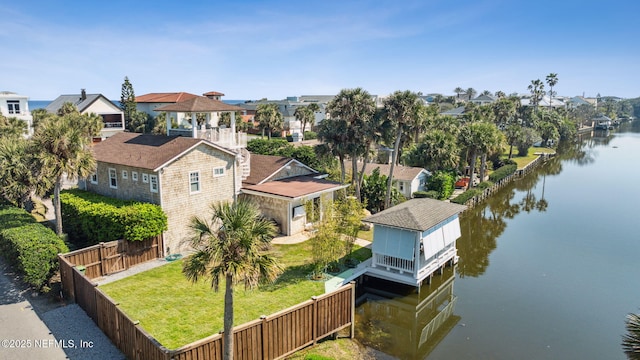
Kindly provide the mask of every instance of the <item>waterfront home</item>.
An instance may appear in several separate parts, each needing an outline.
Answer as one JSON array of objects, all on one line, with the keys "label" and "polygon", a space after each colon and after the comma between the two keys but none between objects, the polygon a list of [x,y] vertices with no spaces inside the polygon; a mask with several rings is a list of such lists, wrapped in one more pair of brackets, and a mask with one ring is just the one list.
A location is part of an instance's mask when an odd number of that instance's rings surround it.
[{"label": "waterfront home", "polygon": [[366,270],[366,274],[388,280],[418,287],[436,271],[448,264],[457,262],[457,257],[456,241],[461,235],[458,215],[467,208],[464,206],[427,198],[415,198],[368,217],[364,221],[374,224],[371,263]]},{"label": "waterfront home", "polygon": [[[399,165],[394,166],[393,180],[393,184],[401,194],[407,198],[412,198],[414,193],[418,191],[426,191],[426,182],[431,175],[430,172],[420,167],[414,167]],[[386,164],[368,163],[365,169],[365,175],[370,176],[376,168],[378,169],[380,174],[383,175],[388,176],[390,171],[390,164]],[[352,168],[352,164],[351,161],[345,161],[345,169],[350,173]],[[359,172],[362,168],[363,162],[357,162],[358,170]]]},{"label": "waterfront home", "polygon": [[103,121],[103,128],[101,131],[101,136],[103,139],[112,136],[117,133],[123,132],[125,128],[124,115],[123,111],[116,105],[102,94],[87,94],[84,88],[80,94],[62,95],[58,97],[46,106],[45,110],[50,113],[56,114],[61,107],[66,103],[70,103],[76,106],[78,110],[81,114],[85,114],[94,113],[101,116]]},{"label": "waterfront home", "polygon": [[596,129],[600,129],[607,130],[611,128],[612,128],[612,119],[602,114],[599,114],[598,116],[592,119],[593,127]]},{"label": "waterfront home", "polygon": [[136,105],[136,110],[139,111],[144,112],[153,117],[160,115],[162,111],[156,111],[157,108],[167,105],[174,104],[178,102],[185,101],[197,97],[198,95],[185,92],[168,92],[166,93],[151,93],[138,96],[135,97]]},{"label": "waterfront home", "polygon": [[28,97],[23,95],[19,95],[15,93],[7,91],[0,91],[0,114],[6,117],[14,117],[25,122],[27,125],[27,132],[25,135],[28,137],[33,134],[33,119],[28,106]]},{"label": "waterfront home", "polygon": [[[324,200],[333,200],[335,192],[348,186],[325,179],[327,174],[322,174],[297,160],[290,158],[278,156],[251,154],[251,173],[243,182],[241,191],[243,196],[250,199],[257,203],[263,216],[273,220],[278,224],[280,232],[285,235],[295,235],[305,230],[313,220],[321,217]],[[307,214],[307,210],[315,211],[315,214]],[[306,207],[307,201],[311,205]]]},{"label": "waterfront home", "polygon": [[209,206],[216,202],[233,200],[240,191],[242,176],[238,154],[232,150],[224,148],[206,140],[187,137],[126,133],[117,134],[93,146],[93,151],[98,164],[96,170],[85,182],[85,190],[120,199],[141,201],[159,205],[168,217],[168,229],[164,234],[164,254],[181,252],[189,248],[184,241],[190,237],[188,225],[192,216],[206,216],[210,213]]}]

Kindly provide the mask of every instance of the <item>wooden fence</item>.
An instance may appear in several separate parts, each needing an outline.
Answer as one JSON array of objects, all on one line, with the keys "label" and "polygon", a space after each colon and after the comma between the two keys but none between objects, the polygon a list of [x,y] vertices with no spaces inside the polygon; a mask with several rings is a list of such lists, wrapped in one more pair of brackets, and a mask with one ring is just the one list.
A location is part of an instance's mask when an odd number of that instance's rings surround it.
[{"label": "wooden fence", "polygon": [[[333,292],[319,296],[290,308],[234,328],[234,342],[235,358],[239,360],[260,359],[280,359],[343,329],[349,328],[350,337],[354,336],[355,296],[355,283],[350,283]],[[167,349],[142,329],[137,322],[132,320],[118,308],[118,304],[100,290],[88,277],[83,275],[62,253],[59,257],[63,288],[71,288],[72,298],[124,354],[129,359],[158,359],[167,360],[171,359],[184,360],[205,359],[222,360],[223,334],[219,333],[174,350]]]}]

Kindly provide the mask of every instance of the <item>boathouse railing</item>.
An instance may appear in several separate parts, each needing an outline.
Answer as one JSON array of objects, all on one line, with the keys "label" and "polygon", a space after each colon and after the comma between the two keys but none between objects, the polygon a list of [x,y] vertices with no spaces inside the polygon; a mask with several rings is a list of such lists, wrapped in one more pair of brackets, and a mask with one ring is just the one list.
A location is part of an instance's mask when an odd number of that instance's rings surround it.
[{"label": "boathouse railing", "polygon": [[401,272],[406,272],[413,273],[415,264],[413,260],[409,260],[382,254],[374,254],[375,258],[374,266],[385,267],[388,269],[392,269],[397,270]]}]

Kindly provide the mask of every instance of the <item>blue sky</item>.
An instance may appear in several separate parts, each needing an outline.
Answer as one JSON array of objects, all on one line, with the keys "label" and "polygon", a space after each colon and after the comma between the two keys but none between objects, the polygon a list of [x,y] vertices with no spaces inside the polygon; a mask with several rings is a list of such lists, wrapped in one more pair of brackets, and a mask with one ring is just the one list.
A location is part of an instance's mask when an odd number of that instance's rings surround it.
[{"label": "blue sky", "polygon": [[36,100],[50,100],[61,94],[79,93],[82,87],[89,93],[101,93],[115,100],[119,99],[124,76],[128,76],[137,94],[184,91],[199,94],[209,91],[226,93],[225,99],[281,99],[291,95],[334,94],[345,88],[361,87],[373,94],[388,94],[398,89],[452,95],[454,88],[526,93],[531,80],[544,78],[551,72],[557,73],[559,81],[554,90],[560,95],[614,95],[624,97],[640,97],[639,1],[544,0],[534,1],[509,0],[349,1],[182,1],[64,1],[0,1],[0,74],[0,90],[13,91]]}]

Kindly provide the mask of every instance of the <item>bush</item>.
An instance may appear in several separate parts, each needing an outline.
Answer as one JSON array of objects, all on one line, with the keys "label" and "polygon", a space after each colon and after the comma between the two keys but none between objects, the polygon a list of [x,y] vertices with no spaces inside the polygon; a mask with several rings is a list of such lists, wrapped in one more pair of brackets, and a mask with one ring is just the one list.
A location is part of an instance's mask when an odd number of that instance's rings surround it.
[{"label": "bush", "polygon": [[17,208],[2,206],[0,210],[0,252],[5,259],[21,273],[25,282],[39,289],[44,286],[58,268],[57,254],[70,251],[65,243],[50,229],[36,222],[34,218],[25,211]]},{"label": "bush", "polygon": [[428,191],[417,191],[413,193],[413,197],[416,198],[426,198],[439,199],[439,192],[434,190],[430,190]]},{"label": "bush", "polygon": [[427,190],[437,191],[438,195],[437,199],[443,200],[449,198],[454,191],[455,183],[455,178],[451,173],[443,171],[438,171],[432,176],[428,179],[427,186]]},{"label": "bush", "polygon": [[306,140],[310,140],[317,139],[317,133],[313,131],[305,131],[303,135],[303,139]]},{"label": "bush", "polygon": [[501,167],[495,171],[489,176],[489,180],[495,183],[503,179],[512,174],[516,171],[518,165],[510,164]]},{"label": "bush", "polygon": [[141,241],[158,235],[167,230],[167,217],[158,205],[116,199],[76,189],[64,190],[60,195],[64,228],[73,244],[86,246],[119,239],[124,239],[132,241]]},{"label": "bush", "polygon": [[481,190],[483,190],[491,187],[495,184],[493,182],[489,181],[484,181],[480,183],[475,187]]},{"label": "bush", "polygon": [[450,201],[453,203],[460,204],[464,205],[468,200],[482,193],[482,191],[478,189],[474,188],[473,188],[466,191]]}]

